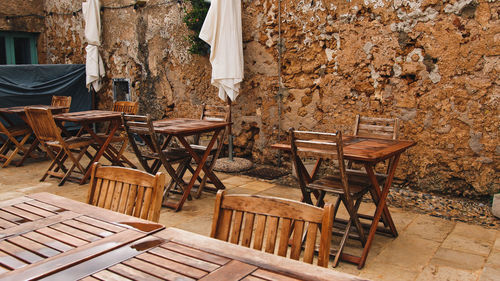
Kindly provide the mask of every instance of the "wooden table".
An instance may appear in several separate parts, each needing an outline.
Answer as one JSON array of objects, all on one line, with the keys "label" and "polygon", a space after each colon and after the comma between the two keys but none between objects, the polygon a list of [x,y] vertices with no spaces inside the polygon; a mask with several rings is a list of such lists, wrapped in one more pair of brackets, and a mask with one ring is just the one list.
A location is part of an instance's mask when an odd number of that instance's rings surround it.
[{"label": "wooden table", "polygon": [[[91,171],[90,168],[93,162],[98,162],[105,152],[110,151],[116,153],[110,145],[112,139],[115,133],[121,124],[121,112],[98,110],[88,110],[90,111],[85,111],[66,113],[54,115],[54,119],[60,124],[65,121],[77,123],[81,125],[83,130],[89,134],[99,145],[99,150],[87,166],[85,174],[80,181],[80,184],[85,183],[90,176]],[[91,125],[95,123],[105,122],[110,121],[109,135],[106,139],[100,138],[93,129]]]},{"label": "wooden table", "polygon": [[[25,112],[25,107],[33,107],[44,108],[50,110],[54,114],[60,113],[69,108],[65,106],[40,105],[28,105],[26,106],[19,106],[3,108],[0,108],[0,117],[4,119],[8,124],[12,126],[13,122],[5,114],[15,114],[23,120],[27,125],[31,127],[27,119]],[[25,160],[33,153],[31,153],[37,146],[38,148],[39,142],[36,136],[29,148],[20,161],[15,166],[22,166]]]},{"label": "wooden table", "polygon": [[29,280],[45,276],[94,258],[132,242],[143,238],[164,228],[162,225],[103,209],[48,193],[40,193],[0,202],[0,280]]},{"label": "wooden table", "polygon": [[174,228],[169,228],[155,234],[111,251],[93,259],[68,268],[47,277],[47,280],[69,280],[73,279],[92,280],[120,280],[125,277],[129,280],[210,280],[222,281],[243,280],[326,280],[330,281],[341,280],[366,280],[351,275],[262,252]]},{"label": "wooden table", "polygon": [[[168,136],[162,147],[168,146],[173,137],[177,138],[182,145],[195,161],[197,164],[197,168],[193,173],[189,182],[185,188],[181,198],[178,202],[163,202],[167,207],[174,208],[177,212],[181,209],[185,201],[188,197],[202,169],[217,189],[224,189],[224,185],[213,172],[211,168],[206,165],[207,160],[220,132],[226,128],[229,124],[228,122],[214,121],[194,119],[176,118],[172,119],[166,119],[153,122],[154,132]],[[199,134],[213,132],[213,134],[208,144],[204,153],[201,157],[194,151],[190,144],[186,139],[186,137]],[[172,167],[165,167],[167,171],[172,178],[177,178],[175,171]],[[222,148],[222,142],[219,143],[218,151]]]},{"label": "wooden table", "polygon": [[[398,163],[401,154],[406,150],[416,144],[416,142],[405,140],[392,140],[371,138],[352,136],[343,136],[343,146],[344,160],[351,160],[363,164],[374,190],[373,199],[377,207],[369,230],[366,243],[361,256],[358,257],[342,253],[341,259],[357,264],[361,269],[364,265],[375,234],[378,229],[378,224],[382,216],[388,225],[391,234],[397,238],[398,232],[386,204],[387,197]],[[377,163],[387,160],[391,159],[392,163],[382,189],[380,187],[376,177],[374,168]],[[310,176],[303,164],[299,163],[299,169],[306,182],[310,183],[317,173],[322,160],[319,159]],[[273,148],[288,151],[292,150],[290,144],[285,144],[281,143],[270,146]],[[303,196],[302,201],[312,204],[311,193],[307,190],[301,190]],[[330,151],[324,151],[325,154],[333,153]],[[308,148],[301,148],[305,152]]]}]

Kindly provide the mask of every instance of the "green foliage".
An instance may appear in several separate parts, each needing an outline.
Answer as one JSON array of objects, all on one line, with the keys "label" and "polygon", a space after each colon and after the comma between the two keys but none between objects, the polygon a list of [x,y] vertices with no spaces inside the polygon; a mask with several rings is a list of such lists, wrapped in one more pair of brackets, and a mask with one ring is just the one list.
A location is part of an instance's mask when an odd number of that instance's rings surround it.
[{"label": "green foliage", "polygon": [[186,38],[192,44],[188,51],[193,54],[203,55],[207,55],[210,49],[209,45],[202,40],[198,37],[202,26],[209,8],[211,5],[203,0],[185,0],[192,4],[192,9],[189,11],[185,10],[186,14],[183,19],[188,28],[194,32]]}]

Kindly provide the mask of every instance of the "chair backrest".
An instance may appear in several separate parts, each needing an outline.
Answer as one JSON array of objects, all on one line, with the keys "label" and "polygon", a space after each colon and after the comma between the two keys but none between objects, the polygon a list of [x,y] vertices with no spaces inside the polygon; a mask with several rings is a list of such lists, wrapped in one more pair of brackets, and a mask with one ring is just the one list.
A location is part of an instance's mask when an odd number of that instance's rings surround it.
[{"label": "chair backrest", "polygon": [[[324,208],[317,207],[297,201],[279,198],[253,195],[226,195],[226,191],[220,190],[217,194],[211,233],[211,237],[248,247],[289,258],[299,260],[303,246],[302,240],[305,234],[305,243],[303,255],[303,261],[312,264],[319,229],[321,231],[318,261],[318,266],[328,266],[332,231],[333,217],[333,209],[331,204],[327,203]],[[288,256],[288,247],[291,235],[291,249]]]},{"label": "chair backrest", "polygon": [[366,117],[364,116],[356,115],[353,134],[356,136],[389,139],[397,139],[399,136],[399,119],[397,118]]},{"label": "chair backrest", "polygon": [[113,110],[114,111],[119,112],[123,112],[127,114],[131,114],[133,115],[137,114],[138,110],[138,102],[126,101],[117,101],[114,103]]},{"label": "chair backrest", "polygon": [[25,107],[25,112],[29,122],[35,134],[39,141],[43,143],[49,141],[58,141],[62,143],[61,130],[56,124],[50,110],[45,108],[29,107]]},{"label": "chair backrest", "polygon": [[[231,114],[229,105],[224,106],[220,106],[208,105],[203,104],[202,109],[201,117],[200,118],[201,120],[218,121],[222,121],[229,122],[230,120],[230,114]],[[194,144],[200,144],[200,139],[201,135],[195,135],[194,138]],[[226,131],[224,131],[218,138],[219,141],[222,141],[225,137]]]},{"label": "chair backrest", "polygon": [[93,205],[147,220],[158,222],[160,214],[163,190],[165,183],[165,174],[158,172],[155,176],[142,171],[130,168],[107,166],[102,166],[98,163],[94,163],[92,167],[91,180],[88,195],[87,203]]},{"label": "chair backrest", "polygon": [[[343,188],[345,193],[349,194],[349,189],[347,180],[346,167],[344,160],[343,150],[342,133],[338,131],[334,133],[317,132],[311,131],[297,131],[292,128],[289,129],[291,141],[291,153],[295,166],[297,175],[301,174],[299,165],[300,161],[298,161],[299,157],[310,157],[336,160],[338,164],[338,171],[341,177]],[[299,182],[304,180],[302,176],[298,176]],[[301,183],[301,186],[305,186],[305,183]]]},{"label": "chair backrest", "polygon": [[52,96],[52,100],[51,105],[54,106],[64,106],[68,108],[64,110],[61,112],[65,113],[70,111],[69,110],[71,105],[72,97],[70,96]]}]

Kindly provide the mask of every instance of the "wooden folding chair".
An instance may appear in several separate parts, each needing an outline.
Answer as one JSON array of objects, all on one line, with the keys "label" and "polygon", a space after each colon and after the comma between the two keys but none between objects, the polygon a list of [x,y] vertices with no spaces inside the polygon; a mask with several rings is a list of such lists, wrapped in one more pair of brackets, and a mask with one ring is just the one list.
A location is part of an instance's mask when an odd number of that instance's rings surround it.
[{"label": "wooden folding chair", "polygon": [[[0,148],[0,159],[6,160],[2,165],[3,168],[7,167],[13,160],[16,155],[21,155],[25,154],[30,153],[29,148],[24,147],[25,143],[26,143],[33,132],[31,128],[27,126],[14,126],[6,127],[0,120],[0,141],[3,143]],[[10,149],[12,151],[9,153]]]},{"label": "wooden folding chair", "polygon": [[[169,146],[172,136],[167,136],[163,144],[160,144],[159,139],[154,129],[150,115],[145,116],[133,115],[127,115],[122,112],[122,122],[128,137],[130,143],[142,167],[149,173],[154,174],[163,166],[171,177],[171,182],[164,192],[164,201],[169,195],[170,191],[177,193],[182,193],[187,185],[182,178],[186,170],[184,166],[189,165],[191,157],[188,153],[182,150],[172,149]],[[139,148],[135,138],[136,136],[140,137],[147,145],[143,148]],[[176,170],[173,169],[172,164],[179,164]],[[180,191],[172,190],[172,187],[181,189]]]},{"label": "wooden folding chair", "polygon": [[[296,201],[278,198],[253,195],[226,195],[226,191],[221,190],[217,193],[211,233],[211,237],[248,247],[252,247],[257,250],[265,250],[265,252],[291,258],[295,260],[299,260],[303,248],[303,262],[312,264],[317,241],[317,231],[321,231],[319,242],[319,251],[317,265],[327,267],[329,260],[333,218],[333,209],[331,204],[327,204],[322,208]],[[289,252],[288,248],[291,240],[291,247]],[[305,243],[303,247],[303,239],[305,235]]]},{"label": "wooden folding chair", "polygon": [[63,110],[62,109],[61,113],[65,113],[69,112],[71,104],[72,98],[71,96],[52,96],[52,100],[51,105],[54,106],[63,106],[68,108]]},{"label": "wooden folding chair", "polygon": [[102,166],[98,163],[94,163],[92,166],[91,180],[88,193],[87,203],[96,206],[140,218],[155,222],[159,221],[161,208],[162,194],[165,183],[165,175],[159,172],[153,175],[134,169],[121,167],[107,166]]},{"label": "wooden folding chair", "polygon": [[[296,131],[290,128],[292,160],[294,164],[301,189],[305,192],[318,192],[319,194],[316,202],[316,206],[322,206],[324,203],[324,198],[327,192],[337,195],[334,207],[334,216],[336,216],[341,201],[349,214],[349,219],[343,233],[339,248],[336,252],[333,265],[337,266],[346,242],[350,235],[351,228],[355,228],[359,239],[363,247],[366,241],[365,232],[359,220],[358,211],[362,198],[369,190],[370,184],[354,182],[350,181],[346,169],[343,153],[343,146],[341,132],[331,133]],[[303,166],[300,157],[310,157],[313,156],[338,162],[338,174],[331,176],[324,176],[320,177],[316,175],[311,179],[304,178]]]},{"label": "wooden folding chair", "polygon": [[[125,132],[123,128],[119,128],[115,133],[111,140],[111,143],[119,144],[120,148],[118,150],[111,145],[108,147],[109,152],[104,156],[109,160],[115,165],[119,165],[126,164],[133,168],[137,168],[130,160],[126,158],[123,154],[128,144],[128,139]],[[113,106],[113,111],[118,112],[122,112],[126,114],[135,115],[138,111],[138,102],[124,101],[116,101]],[[102,133],[97,134],[99,138],[104,140],[108,138],[110,132],[109,125]]]},{"label": "wooden folding chair", "polygon": [[[94,143],[94,140],[88,137],[72,137],[65,139],[61,136],[61,129],[56,124],[53,118],[51,111],[45,108],[27,107],[25,109],[26,115],[32,127],[35,134],[40,142],[47,152],[52,161],[47,170],[42,177],[40,181],[44,181],[48,175],[61,178],[59,186],[63,185],[67,179],[74,179],[71,175],[76,167],[81,174],[85,174],[86,170],[80,163],[81,159],[86,152],[89,146]],[[68,169],[64,163],[68,158],[72,163]]]}]

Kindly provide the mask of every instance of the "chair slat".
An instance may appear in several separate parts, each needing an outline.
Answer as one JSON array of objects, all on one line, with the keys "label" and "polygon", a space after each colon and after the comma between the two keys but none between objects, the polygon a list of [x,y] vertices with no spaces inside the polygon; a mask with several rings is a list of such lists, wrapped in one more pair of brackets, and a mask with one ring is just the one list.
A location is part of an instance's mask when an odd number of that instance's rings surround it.
[{"label": "chair slat", "polygon": [[265,251],[269,253],[274,253],[275,251],[276,242],[278,231],[279,218],[274,216],[270,216],[268,219],[268,225],[267,229],[268,229],[265,247]]},{"label": "chair slat", "polygon": [[231,231],[230,242],[234,244],[238,244],[239,243],[242,226],[243,220],[243,214],[245,214],[241,211],[235,211],[234,214],[234,219],[233,226]]},{"label": "chair slat", "polygon": [[254,244],[253,248],[257,250],[262,250],[263,243],[264,239],[264,237],[266,222],[267,217],[263,215],[256,215],[257,219],[255,233],[254,240]]},{"label": "chair slat", "polygon": [[316,238],[317,234],[318,226],[317,224],[308,224],[305,244],[304,251],[304,257],[303,255],[304,262],[308,263],[312,263],[316,244]]},{"label": "chair slat", "polygon": [[250,247],[252,236],[253,229],[254,223],[255,214],[251,213],[245,213],[245,222],[242,240],[242,245],[246,247]]},{"label": "chair slat", "polygon": [[302,238],[304,230],[304,221],[294,220],[294,224],[291,249],[290,256],[291,259],[297,260],[299,259],[302,248]]},{"label": "chair slat", "polygon": [[292,227],[292,220],[290,219],[286,219],[286,218],[282,220],[282,225],[278,249],[278,255],[281,256],[285,257],[287,254],[288,247],[289,243],[289,239]]}]

